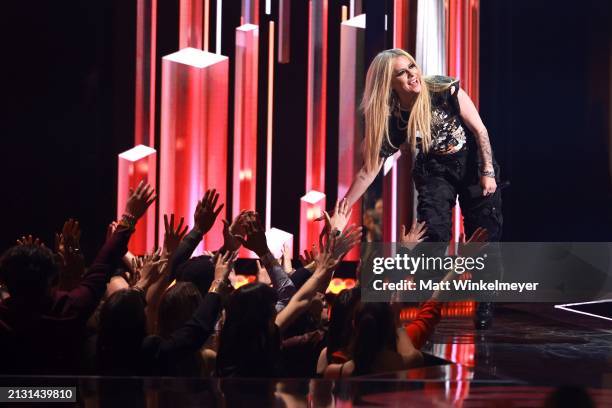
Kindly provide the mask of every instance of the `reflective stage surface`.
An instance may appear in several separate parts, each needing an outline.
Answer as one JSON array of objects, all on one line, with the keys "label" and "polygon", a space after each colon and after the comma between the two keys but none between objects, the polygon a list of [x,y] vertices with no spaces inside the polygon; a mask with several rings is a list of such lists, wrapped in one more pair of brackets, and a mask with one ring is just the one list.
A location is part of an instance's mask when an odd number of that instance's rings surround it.
[{"label": "reflective stage surface", "polygon": [[[493,327],[484,331],[475,331],[470,317],[445,317],[424,349],[430,356],[431,366],[414,370],[334,381],[315,379],[280,379],[275,381],[250,379],[130,378],[55,378],[0,377],[0,386],[77,386],[79,407],[181,407],[185,406],[290,407],[326,406],[331,407],[387,406],[418,407],[434,406],[493,407],[588,406],[612,406],[612,325],[607,321],[556,309],[548,304],[498,305]],[[26,406],[22,403],[13,406]]]}]

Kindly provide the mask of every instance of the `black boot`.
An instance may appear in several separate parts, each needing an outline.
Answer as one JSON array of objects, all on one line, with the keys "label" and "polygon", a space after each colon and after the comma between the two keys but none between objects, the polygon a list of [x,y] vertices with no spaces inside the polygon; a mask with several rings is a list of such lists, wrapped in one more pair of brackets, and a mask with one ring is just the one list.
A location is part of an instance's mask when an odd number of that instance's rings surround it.
[{"label": "black boot", "polygon": [[479,302],[477,306],[476,311],[474,318],[474,325],[475,329],[480,330],[485,330],[492,326],[493,321],[494,311],[494,303],[490,302]]}]

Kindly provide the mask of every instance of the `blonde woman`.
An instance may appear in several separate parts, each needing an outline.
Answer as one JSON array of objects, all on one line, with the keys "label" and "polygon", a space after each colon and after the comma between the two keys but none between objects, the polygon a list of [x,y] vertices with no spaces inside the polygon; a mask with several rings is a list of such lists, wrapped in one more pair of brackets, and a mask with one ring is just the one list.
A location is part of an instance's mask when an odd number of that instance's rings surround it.
[{"label": "blonde woman", "polygon": [[[478,227],[484,227],[488,232],[490,241],[499,241],[502,230],[501,195],[497,188],[499,168],[494,158],[487,130],[475,106],[468,95],[461,89],[458,80],[442,76],[425,77],[410,54],[400,49],[384,50],[376,56],[368,69],[362,107],[365,117],[365,138],[362,149],[365,163],[356,176],[345,197],[350,207],[365,192],[378,173],[385,159],[399,150],[416,152],[416,156],[413,177],[418,194],[417,218],[427,224],[427,242],[446,242],[450,240],[452,223],[451,212],[458,196],[463,215],[466,236],[471,236]],[[489,322],[484,322],[481,326],[487,326]],[[486,309],[484,315],[490,314]]]}]

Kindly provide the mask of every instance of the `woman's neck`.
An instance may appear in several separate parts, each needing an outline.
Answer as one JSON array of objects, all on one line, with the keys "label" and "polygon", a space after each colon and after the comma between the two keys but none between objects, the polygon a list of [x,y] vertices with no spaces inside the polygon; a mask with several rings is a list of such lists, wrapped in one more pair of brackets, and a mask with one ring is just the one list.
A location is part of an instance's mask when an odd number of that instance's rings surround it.
[{"label": "woman's neck", "polygon": [[417,96],[416,94],[402,93],[398,93],[398,95],[400,103],[400,109],[407,111],[410,111],[414,105]]}]

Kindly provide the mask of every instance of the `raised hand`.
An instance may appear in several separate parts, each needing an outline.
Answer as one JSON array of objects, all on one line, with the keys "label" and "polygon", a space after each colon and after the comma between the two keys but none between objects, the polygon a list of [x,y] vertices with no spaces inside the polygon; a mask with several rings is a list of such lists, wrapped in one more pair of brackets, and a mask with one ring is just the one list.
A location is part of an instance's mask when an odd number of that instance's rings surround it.
[{"label": "raised hand", "polygon": [[164,237],[164,247],[165,255],[168,257],[175,251],[183,238],[186,235],[188,228],[186,224],[183,229],[184,218],[182,216],[179,223],[175,228],[174,214],[170,214],[170,220],[168,220],[167,214],[164,214],[164,226],[165,230]]},{"label": "raised hand", "polygon": [[295,271],[294,270],[292,264],[292,259],[290,255],[290,249],[287,243],[284,243],[282,248],[281,251],[281,257],[279,262],[282,266],[284,271],[288,274],[290,274]]},{"label": "raised hand", "polygon": [[304,255],[299,254],[299,259],[303,266],[304,267],[311,264],[315,262],[317,254],[317,251],[315,246],[313,243],[312,247],[312,251],[304,250]]},{"label": "raised hand", "polygon": [[202,200],[198,202],[194,215],[194,219],[195,227],[204,234],[208,232],[212,227],[217,217],[225,205],[221,203],[218,208],[215,209],[219,196],[215,189],[210,189],[206,191]]},{"label": "raised hand", "polygon": [[106,237],[106,241],[108,241],[114,233],[116,231],[118,224],[115,220],[108,225],[107,230]]},{"label": "raised hand", "polygon": [[155,191],[153,187],[146,183],[143,179],[135,190],[130,189],[129,197],[126,204],[125,215],[133,217],[136,221],[143,216],[148,208],[156,199]]},{"label": "raised hand", "polygon": [[238,255],[238,251],[226,251],[223,255],[219,254],[217,255],[215,263],[214,279],[215,281],[226,282],[230,273],[233,268],[233,265]]},{"label": "raised hand", "polygon": [[267,241],[263,227],[258,217],[255,221],[249,221],[245,228],[246,235],[246,239],[240,237],[236,237],[244,247],[256,253],[260,257],[261,257],[269,252]]},{"label": "raised hand", "polygon": [[482,227],[478,227],[466,242],[465,234],[460,234],[459,241],[458,250],[458,254],[463,257],[471,257],[475,256],[481,252],[488,244],[488,231]]},{"label": "raised hand", "polygon": [[320,250],[315,259],[316,267],[314,274],[325,275],[331,272],[335,268],[339,261],[339,260],[334,254],[337,239],[331,235],[327,241],[324,246],[321,247]]},{"label": "raised hand", "polygon": [[416,217],[412,223],[411,229],[406,234],[406,228],[403,224],[401,227],[400,236],[400,243],[405,247],[411,250],[415,248],[417,244],[423,242],[426,237],[427,230],[425,222],[417,222]]},{"label": "raised hand", "polygon": [[345,198],[340,201],[336,201],[332,217],[324,210],[324,215],[326,223],[326,229],[333,232],[334,231],[342,232],[346,226],[349,220],[352,213],[352,209],[348,206],[348,200]]},{"label": "raised hand", "polygon": [[136,287],[141,289],[146,292],[150,286],[157,282],[161,277],[165,275],[168,270],[168,259],[159,259],[159,253],[156,253],[156,255],[148,259],[144,264],[140,272],[140,276],[138,281],[135,286]]},{"label": "raised hand", "polygon": [[265,267],[262,266],[260,261],[256,259],[257,273],[257,278],[258,282],[268,285],[272,284],[270,277]]},{"label": "raised hand", "polygon": [[353,224],[343,232],[336,240],[334,247],[333,255],[335,259],[340,259],[346,255],[354,246],[361,242],[362,234],[362,226],[357,227],[357,226]]},{"label": "raised hand", "polygon": [[38,238],[34,238],[31,234],[26,236],[22,236],[21,239],[17,239],[16,243],[18,244],[16,245],[33,245],[38,246],[45,247],[44,243]]}]

